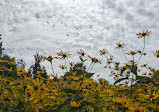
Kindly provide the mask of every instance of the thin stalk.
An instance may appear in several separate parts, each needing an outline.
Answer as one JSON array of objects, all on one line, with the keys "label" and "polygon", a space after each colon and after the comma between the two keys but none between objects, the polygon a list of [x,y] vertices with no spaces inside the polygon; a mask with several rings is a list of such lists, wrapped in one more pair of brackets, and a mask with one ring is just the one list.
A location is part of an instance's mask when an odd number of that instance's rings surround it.
[{"label": "thin stalk", "polygon": [[124,50],[121,48],[122,51],[125,57],[128,62],[129,63],[130,63],[128,59],[125,54]]},{"label": "thin stalk", "polygon": [[144,52],[145,48],[145,36],[144,38],[144,45],[143,50],[137,63],[138,64]]},{"label": "thin stalk", "polygon": [[63,76],[64,74],[65,76],[64,71],[62,68],[63,74]]},{"label": "thin stalk", "polygon": [[134,55],[132,55],[133,59],[134,62]]},{"label": "thin stalk", "polygon": [[[105,58],[108,60],[110,59],[104,54]],[[112,61],[112,62],[114,65],[115,66],[117,65]],[[124,54],[125,54],[123,50],[122,50]],[[128,60],[126,56],[125,56],[127,60]],[[124,74],[125,74],[125,73],[124,72]]]},{"label": "thin stalk", "polygon": [[130,89],[131,87],[130,92],[130,100],[132,97],[132,82],[133,76],[132,74],[131,84]]},{"label": "thin stalk", "polygon": [[66,59],[65,57],[65,61],[66,73],[68,71],[67,68],[66,63]]},{"label": "thin stalk", "polygon": [[89,65],[87,72],[91,66],[93,62]]},{"label": "thin stalk", "polygon": [[108,60],[108,58],[104,53],[105,58],[107,58]]},{"label": "thin stalk", "polygon": [[[105,55],[104,54],[105,58],[107,58],[108,61],[110,59]],[[116,65],[113,61],[112,63],[116,66]]]},{"label": "thin stalk", "polygon": [[55,74],[52,63],[51,61],[51,65],[52,71],[55,77]]},{"label": "thin stalk", "polygon": [[94,62],[89,72],[91,72],[92,69],[95,64]]}]

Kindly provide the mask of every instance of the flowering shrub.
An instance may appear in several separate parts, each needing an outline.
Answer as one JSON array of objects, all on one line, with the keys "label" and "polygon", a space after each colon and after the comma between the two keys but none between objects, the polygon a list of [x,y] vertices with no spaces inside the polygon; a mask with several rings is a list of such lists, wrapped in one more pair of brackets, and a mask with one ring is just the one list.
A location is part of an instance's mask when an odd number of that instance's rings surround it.
[{"label": "flowering shrub", "polygon": [[[53,74],[51,74],[52,78],[49,76],[45,78],[40,75],[46,71],[37,71],[35,79],[27,77],[28,71],[22,68],[17,68],[17,73],[19,78],[15,79],[11,79],[7,76],[5,74],[0,76],[0,111],[5,112],[5,111],[34,112],[150,112],[159,112],[159,81],[158,83],[159,75],[159,69],[150,67],[145,64],[141,66],[145,68],[149,71],[142,74],[139,65],[140,60],[143,55],[145,55],[144,51],[145,47],[145,37],[150,35],[151,32],[147,31],[142,33],[138,33],[139,37],[144,39],[144,46],[143,51],[131,51],[125,54],[124,47],[125,44],[117,43],[117,47],[114,49],[121,49],[127,61],[124,65],[120,65],[120,62],[113,62],[113,56],[107,57],[108,51],[104,49],[100,50],[100,55],[105,57],[107,61],[107,65],[104,67],[111,69],[111,76],[114,77],[115,81],[113,85],[109,85],[108,81],[104,79],[99,79],[99,82],[98,82],[91,78],[94,73],[90,73],[92,69],[95,64],[101,64],[101,60],[86,54],[82,49],[78,52],[81,63],[74,64],[74,62],[69,62],[69,66],[67,66],[68,60],[71,54],[61,51],[54,57],[50,56],[46,57],[42,57],[41,60],[48,61],[51,65]],[[57,76],[58,74],[54,71],[53,66],[53,59],[59,60],[58,59],[65,61],[65,65],[58,65],[65,74],[59,78]],[[91,58],[91,65],[87,68],[83,65]],[[9,62],[5,60],[0,60],[1,63],[15,64],[13,62]],[[127,55],[132,55],[132,60],[127,59]],[[138,61],[134,57],[138,54],[140,55]],[[158,50],[154,54],[158,59]],[[0,69],[4,68],[2,65]]]}]

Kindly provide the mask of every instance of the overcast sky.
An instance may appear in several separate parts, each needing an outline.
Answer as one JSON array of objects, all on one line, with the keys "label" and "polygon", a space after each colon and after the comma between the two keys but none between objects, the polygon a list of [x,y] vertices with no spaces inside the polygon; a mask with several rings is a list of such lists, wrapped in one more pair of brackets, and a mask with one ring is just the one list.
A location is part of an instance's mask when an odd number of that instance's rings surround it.
[{"label": "overcast sky", "polygon": [[[159,0],[0,0],[0,34],[2,34],[3,42],[3,46],[5,49],[5,53],[18,59],[24,59],[28,67],[34,63],[34,59],[33,55],[38,52],[42,55],[47,56],[51,55],[56,57],[56,53],[62,50],[68,52],[72,54],[70,61],[78,62],[79,60],[76,53],[79,49],[83,49],[86,52],[93,57],[97,57],[105,63],[104,58],[100,57],[99,52],[100,49],[104,48],[108,50],[110,54],[114,55],[115,59],[119,61],[126,62],[123,55],[121,51],[113,50],[117,42],[125,43],[126,51],[133,50],[142,50],[143,46],[143,39],[137,39],[136,33],[142,32],[147,30],[152,30],[152,33],[150,37],[146,37],[146,47],[145,51],[148,55],[142,58],[144,63],[145,62],[156,67],[157,63],[153,55],[152,51],[159,49],[159,21]],[[100,65],[95,65],[92,72],[96,72],[96,75],[101,74],[100,78],[103,77],[110,81],[112,80],[108,75],[107,71],[103,68],[104,64]],[[44,64],[49,72],[50,67],[48,63],[44,63]],[[65,62],[54,62],[54,65],[57,66],[61,63]],[[62,74],[59,71],[58,67],[55,67],[57,73]],[[88,66],[91,61],[88,62]]]}]

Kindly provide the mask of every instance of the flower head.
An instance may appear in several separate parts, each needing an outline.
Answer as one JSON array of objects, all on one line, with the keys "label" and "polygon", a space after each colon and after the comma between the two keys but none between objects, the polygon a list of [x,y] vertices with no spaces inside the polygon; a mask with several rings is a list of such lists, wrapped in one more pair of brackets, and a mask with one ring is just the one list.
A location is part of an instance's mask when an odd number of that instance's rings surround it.
[{"label": "flower head", "polygon": [[68,56],[72,55],[66,52],[63,52],[61,49],[61,52],[57,53],[58,56],[62,56],[61,57],[60,59],[64,59],[70,57]]},{"label": "flower head", "polygon": [[62,69],[66,69],[67,67],[64,65],[63,65],[58,66]]},{"label": "flower head", "polygon": [[82,56],[85,56],[87,54],[82,50],[80,48],[80,51],[76,52]]},{"label": "flower head", "polygon": [[49,57],[45,57],[44,56],[43,61],[48,60],[46,61],[53,62],[51,61],[55,58],[58,59],[58,57],[57,57],[47,56]]},{"label": "flower head", "polygon": [[129,55],[134,55],[138,53],[134,51],[130,51],[129,53],[125,53]]},{"label": "flower head", "polygon": [[152,32],[147,30],[146,32],[140,33],[140,32],[137,34],[135,34],[140,36],[137,38],[143,38],[141,37],[150,36],[148,35],[152,33]]},{"label": "flower head", "polygon": [[75,101],[71,101],[70,104],[72,107],[79,107],[81,105],[79,104]]},{"label": "flower head", "polygon": [[156,53],[154,53],[154,57],[155,55],[158,59],[159,57],[159,50],[156,50]]},{"label": "flower head", "polygon": [[119,43],[115,43],[117,44],[117,48],[116,46],[115,49],[125,48],[124,47],[125,44],[122,44],[118,42]]},{"label": "flower head", "polygon": [[101,55],[109,53],[107,50],[103,49],[101,50],[100,51],[100,55]]},{"label": "flower head", "polygon": [[74,64],[74,62],[69,62],[70,66],[73,66]]},{"label": "flower head", "polygon": [[88,56],[92,61],[92,63],[100,63],[101,65],[101,62],[96,58],[94,58],[88,55]]}]

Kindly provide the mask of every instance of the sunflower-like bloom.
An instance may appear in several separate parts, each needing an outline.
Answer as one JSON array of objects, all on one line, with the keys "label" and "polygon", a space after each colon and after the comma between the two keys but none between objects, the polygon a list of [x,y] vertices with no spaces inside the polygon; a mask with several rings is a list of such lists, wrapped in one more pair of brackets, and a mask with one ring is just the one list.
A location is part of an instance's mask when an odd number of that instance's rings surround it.
[{"label": "sunflower-like bloom", "polygon": [[140,36],[137,38],[141,38],[147,36],[151,36],[149,35],[153,32],[147,30],[146,32],[140,33],[140,32],[137,34],[135,34]]},{"label": "sunflower-like bloom", "polygon": [[88,55],[88,56],[92,61],[92,63],[100,63],[101,65],[101,61],[100,61],[96,58],[92,58],[92,57]]},{"label": "sunflower-like bloom", "polygon": [[131,105],[128,107],[131,112],[146,112],[147,111],[145,107],[140,106],[140,103],[136,102],[135,103]]},{"label": "sunflower-like bloom", "polygon": [[150,99],[152,102],[153,99],[157,99],[159,96],[159,92],[155,92],[155,90],[152,94],[151,90],[148,90],[148,94],[146,95],[142,95],[145,97],[143,98]]},{"label": "sunflower-like bloom", "polygon": [[34,85],[32,87],[34,91],[40,91],[40,88],[45,88],[45,83],[44,85],[43,81],[38,78],[34,79],[32,79],[32,81]]},{"label": "sunflower-like bloom", "polygon": [[72,107],[79,107],[80,105],[79,103],[78,105],[76,101],[71,101],[70,104]]},{"label": "sunflower-like bloom", "polygon": [[67,67],[64,65],[63,65],[58,66],[62,69],[66,69]]},{"label": "sunflower-like bloom", "polygon": [[69,62],[70,66],[73,66],[74,64],[74,62]]},{"label": "sunflower-like bloom", "polygon": [[61,52],[57,53],[58,56],[62,56],[61,57],[60,59],[64,59],[70,57],[68,56],[72,55],[66,52],[63,52],[61,49]]},{"label": "sunflower-like bloom", "polygon": [[114,48],[116,49],[124,48],[125,43],[124,45],[124,43],[122,44],[118,42],[117,44],[116,42],[117,46],[117,47]]},{"label": "sunflower-like bloom", "polygon": [[46,61],[52,62],[52,60],[56,58],[57,59],[59,58],[57,57],[47,56],[49,57],[45,57],[44,56],[43,61],[48,60]]},{"label": "sunflower-like bloom", "polygon": [[127,102],[125,98],[115,97],[113,97],[112,100],[114,104],[114,105],[119,106],[120,106]]},{"label": "sunflower-like bloom", "polygon": [[129,53],[125,53],[129,55],[134,55],[138,53],[134,51],[130,51]]},{"label": "sunflower-like bloom", "polygon": [[158,59],[159,57],[159,50],[156,50],[156,53],[154,53],[154,57],[155,55]]},{"label": "sunflower-like bloom", "polygon": [[101,50],[100,51],[100,55],[106,54],[109,53],[108,50],[103,49]]},{"label": "sunflower-like bloom", "polygon": [[85,56],[87,54],[82,50],[80,48],[80,51],[76,52],[82,56]]},{"label": "sunflower-like bloom", "polygon": [[30,71],[24,71],[26,70],[22,68],[18,68],[17,71],[18,76],[23,76],[29,72]]}]

